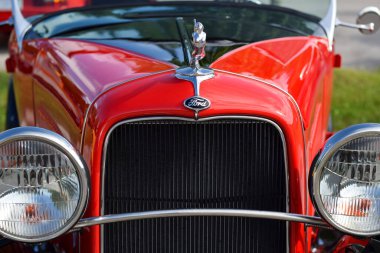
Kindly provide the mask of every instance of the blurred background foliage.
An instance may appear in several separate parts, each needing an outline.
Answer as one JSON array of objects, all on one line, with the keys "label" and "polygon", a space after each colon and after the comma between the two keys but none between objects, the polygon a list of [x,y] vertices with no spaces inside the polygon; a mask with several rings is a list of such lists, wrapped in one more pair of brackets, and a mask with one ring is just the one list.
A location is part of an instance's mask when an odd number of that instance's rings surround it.
[{"label": "blurred background foliage", "polygon": [[347,127],[348,125],[367,122],[376,122],[380,123],[380,74],[380,70],[374,71],[348,69],[339,69],[335,71],[335,78],[332,106],[331,112],[332,116],[334,130],[338,130]]}]

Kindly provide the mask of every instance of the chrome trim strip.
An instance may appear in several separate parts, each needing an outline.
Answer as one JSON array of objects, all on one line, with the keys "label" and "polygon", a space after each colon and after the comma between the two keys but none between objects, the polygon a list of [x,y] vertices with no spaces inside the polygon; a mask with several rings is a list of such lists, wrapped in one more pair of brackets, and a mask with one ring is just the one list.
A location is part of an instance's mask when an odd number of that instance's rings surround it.
[{"label": "chrome trim strip", "polygon": [[331,137],[326,143],[315,165],[312,169],[312,180],[313,184],[312,189],[312,196],[316,205],[319,214],[332,226],[337,229],[345,233],[357,236],[362,236],[366,237],[379,235],[380,231],[374,232],[366,232],[354,231],[346,228],[342,226],[338,223],[334,221],[326,211],[320,197],[320,178],[325,167],[325,165],[329,160],[342,146],[355,139],[363,137],[371,137],[375,136],[380,137],[380,124],[370,123],[360,124],[351,126],[338,132]]},{"label": "chrome trim strip", "polygon": [[90,185],[89,172],[86,164],[76,150],[65,138],[58,134],[42,128],[34,127],[18,127],[5,131],[0,134],[0,146],[4,145],[11,142],[22,140],[30,140],[43,142],[49,144],[63,153],[68,157],[75,167],[80,183],[80,188],[81,192],[79,202],[74,214],[62,228],[62,229],[54,233],[49,234],[44,237],[32,238],[26,238],[6,233],[0,229],[0,234],[7,238],[21,242],[34,243],[53,239],[63,234],[72,228],[82,216],[87,206],[90,189]]},{"label": "chrome trim strip", "polygon": [[81,154],[83,154],[83,149],[85,133],[85,130],[87,123],[90,110],[96,101],[103,95],[112,89],[127,83],[156,75],[157,75],[168,72],[175,71],[176,69],[172,68],[174,69],[170,69],[151,73],[134,78],[114,83],[109,87],[97,95],[90,103],[86,111],[84,120],[82,128],[81,136],[80,149]]},{"label": "chrome trim strip", "polygon": [[[200,97],[200,87],[202,82],[211,79],[215,77],[214,72],[210,69],[204,69],[198,70],[187,67],[185,68],[178,68],[176,71],[175,77],[179,79],[187,81],[192,83],[193,84],[194,94],[195,97]],[[203,70],[208,73],[202,74],[203,73],[198,74],[197,72]],[[189,74],[185,73],[188,72],[194,72],[190,74]],[[191,75],[191,74],[193,74],[195,75]]]},{"label": "chrome trim strip", "polygon": [[[271,124],[279,131],[282,141],[284,152],[285,173],[286,195],[286,212],[289,213],[289,180],[288,165],[287,148],[285,136],[281,128],[274,122],[268,119],[258,117],[250,116],[217,116],[213,117],[197,119],[177,117],[156,117],[138,118],[125,120],[118,123],[113,126],[107,133],[103,147],[102,165],[101,186],[101,217],[105,216],[104,213],[104,190],[105,170],[106,172],[105,163],[109,138],[114,129],[123,124],[140,121],[159,120],[180,120],[194,122],[208,121],[212,120],[223,119],[244,119],[257,120],[267,122]],[[104,244],[104,236],[103,225],[101,228],[101,253],[105,252],[103,246]],[[287,252],[289,252],[289,225],[287,222],[287,231],[286,235],[287,247]]]},{"label": "chrome trim strip", "polygon": [[19,5],[18,0],[11,0],[12,14],[17,43],[20,52],[22,51],[23,43],[24,38],[26,33],[32,26],[23,16],[20,10],[20,6]]},{"label": "chrome trim strip", "polygon": [[248,210],[230,209],[177,209],[175,210],[168,210],[150,211],[130,213],[115,214],[81,219],[74,228],[76,230],[90,226],[121,222],[136,220],[163,218],[197,216],[208,216],[231,217],[257,218],[262,219],[280,220],[293,222],[304,223],[310,226],[314,226],[326,228],[331,228],[325,221],[318,217],[301,215],[297,214],[277,212],[267,211]]},{"label": "chrome trim strip", "polygon": [[334,38],[335,28],[337,17],[337,4],[336,0],[331,0],[330,3],[329,9],[327,15],[320,21],[320,25],[323,27],[327,34],[329,45],[329,50],[332,51],[333,51]]}]

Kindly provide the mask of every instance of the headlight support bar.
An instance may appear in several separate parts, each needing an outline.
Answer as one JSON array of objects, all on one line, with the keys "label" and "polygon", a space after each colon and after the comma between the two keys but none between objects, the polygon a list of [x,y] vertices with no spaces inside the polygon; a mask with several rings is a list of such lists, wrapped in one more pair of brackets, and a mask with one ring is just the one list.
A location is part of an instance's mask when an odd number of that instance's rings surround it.
[{"label": "headlight support bar", "polygon": [[98,225],[136,220],[154,219],[161,218],[184,217],[206,216],[229,217],[256,218],[263,219],[280,220],[307,224],[308,226],[312,226],[330,229],[331,227],[319,217],[309,216],[297,214],[268,211],[248,210],[226,209],[178,209],[174,210],[167,210],[149,211],[129,213],[115,214],[86,218],[80,220],[72,230],[77,230],[86,227]]}]

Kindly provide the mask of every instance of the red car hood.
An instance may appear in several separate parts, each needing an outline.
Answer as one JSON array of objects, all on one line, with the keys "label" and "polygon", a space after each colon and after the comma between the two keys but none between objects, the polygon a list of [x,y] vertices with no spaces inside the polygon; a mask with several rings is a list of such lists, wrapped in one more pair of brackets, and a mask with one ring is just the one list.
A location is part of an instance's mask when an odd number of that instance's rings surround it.
[{"label": "red car hood", "polygon": [[311,37],[297,37],[293,38],[285,38],[255,43],[242,47],[223,56],[216,61],[211,66],[212,68],[227,71],[268,82],[289,93],[296,101],[303,115],[305,126],[308,126],[313,108],[309,107],[315,104],[313,100],[318,99],[318,92],[324,92],[315,90],[320,82],[327,82],[332,80],[317,80],[324,74],[331,77],[331,73],[322,73],[330,70],[333,63],[333,58],[328,49],[328,43],[326,39]]},{"label": "red car hood", "polygon": [[[78,102],[83,117],[93,102],[111,89],[123,85],[132,85],[134,81],[152,74],[173,70],[167,73],[170,77],[171,82],[184,83],[174,77],[174,71],[177,66],[169,63],[156,60],[131,52],[93,42],[62,39],[52,39],[48,40],[37,40],[38,48],[44,48],[39,53],[34,70],[34,74],[41,83],[50,83],[56,78],[63,79],[69,92],[66,98],[70,108],[78,110]],[[257,87],[257,82],[267,85],[271,85],[273,89],[280,89],[296,101],[300,109],[305,126],[309,126],[309,121],[315,108],[311,108],[314,101],[322,91],[316,91],[317,84],[329,80],[317,80],[322,76],[332,76],[320,74],[329,70],[327,64],[333,64],[331,55],[328,50],[328,40],[314,37],[295,37],[270,40],[251,44],[230,52],[218,59],[211,66],[217,73],[228,72],[231,89],[243,95],[246,88],[246,81],[243,86],[239,80],[244,79],[256,79],[254,87]],[[204,82],[201,87],[201,95],[203,90],[209,90],[213,83],[220,82],[221,78],[215,78]],[[225,96],[222,100],[232,102],[227,91],[223,94],[218,94],[218,98]],[[187,91],[186,97],[193,96],[191,85],[182,89]],[[223,101],[211,101],[215,105]],[[153,79],[152,84],[158,86]],[[57,74],[57,78],[51,76]],[[49,61],[50,66],[46,66]]]},{"label": "red car hood", "polygon": [[[34,73],[43,77],[51,70],[51,66],[40,66],[50,61],[57,67],[55,69],[61,71],[60,75],[65,77],[77,85],[74,86],[81,88],[84,96],[89,103],[93,102],[96,97],[114,85],[121,84],[130,80],[138,78],[148,74],[176,68],[173,64],[155,60],[144,56],[112,47],[86,41],[62,39],[51,39],[49,40],[38,40],[38,48],[43,48],[43,51],[39,53],[37,64],[38,68]],[[45,62],[45,57],[51,58]]]},{"label": "red car hood", "polygon": [[[222,70],[250,77],[255,77],[270,82],[289,93],[295,98],[299,97],[299,83],[311,83],[320,70],[321,65],[325,64],[329,56],[327,39],[312,37],[290,37],[254,43],[241,47],[226,54],[211,64],[211,68]],[[85,41],[62,39],[40,40],[49,52],[65,66],[70,67],[73,75],[82,79],[86,86],[96,86],[91,89],[95,94],[101,93],[112,83],[127,81],[131,78],[136,78],[145,74],[176,68],[173,64],[152,59],[135,53],[104,45]]]}]

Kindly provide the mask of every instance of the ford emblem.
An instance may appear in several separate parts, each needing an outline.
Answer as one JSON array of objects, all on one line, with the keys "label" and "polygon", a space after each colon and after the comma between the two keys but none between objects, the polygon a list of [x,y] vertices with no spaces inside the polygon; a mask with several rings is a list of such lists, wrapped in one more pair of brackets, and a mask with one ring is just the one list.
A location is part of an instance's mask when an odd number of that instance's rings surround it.
[{"label": "ford emblem", "polygon": [[211,103],[208,99],[202,97],[196,96],[189,98],[184,101],[184,105],[185,107],[195,111],[200,111],[206,109],[210,107]]}]

